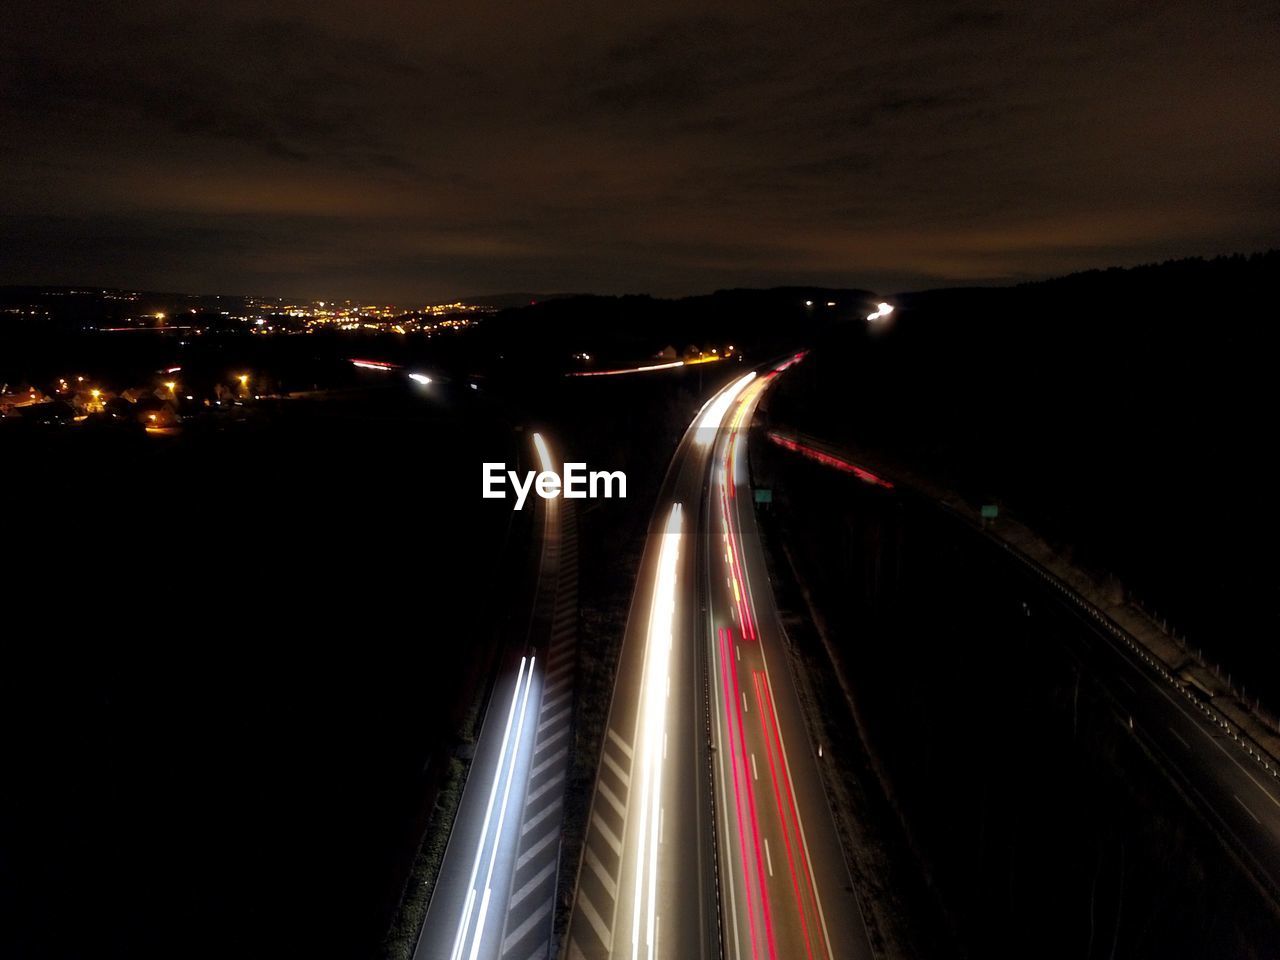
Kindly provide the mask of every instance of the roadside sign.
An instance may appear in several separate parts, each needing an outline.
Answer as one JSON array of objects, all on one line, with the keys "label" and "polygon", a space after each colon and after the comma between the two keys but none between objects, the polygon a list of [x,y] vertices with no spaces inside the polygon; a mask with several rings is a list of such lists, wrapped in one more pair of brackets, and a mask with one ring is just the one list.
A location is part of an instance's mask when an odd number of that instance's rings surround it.
[{"label": "roadside sign", "polygon": [[998,517],[999,512],[997,504],[983,504],[980,513],[982,519],[994,519]]},{"label": "roadside sign", "polygon": [[757,504],[765,504],[772,503],[773,499],[771,488],[756,488],[754,491],[754,499]]}]

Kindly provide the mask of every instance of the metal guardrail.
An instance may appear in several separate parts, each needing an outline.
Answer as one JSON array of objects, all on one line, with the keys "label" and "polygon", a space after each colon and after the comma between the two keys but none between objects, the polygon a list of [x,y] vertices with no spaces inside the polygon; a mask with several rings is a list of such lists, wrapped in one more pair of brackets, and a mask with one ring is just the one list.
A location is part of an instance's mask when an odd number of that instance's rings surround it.
[{"label": "metal guardrail", "polygon": [[1124,644],[1142,661],[1224,733],[1269,776],[1280,783],[1280,761],[1263,748],[1244,728],[1228,719],[1194,694],[1190,686],[1179,679],[1163,660],[1153,655],[1145,645],[1104,611],[1079,593],[1062,579],[1017,547],[980,526],[971,518],[949,504],[929,498],[946,512],[999,546],[1092,619],[1115,640]]}]

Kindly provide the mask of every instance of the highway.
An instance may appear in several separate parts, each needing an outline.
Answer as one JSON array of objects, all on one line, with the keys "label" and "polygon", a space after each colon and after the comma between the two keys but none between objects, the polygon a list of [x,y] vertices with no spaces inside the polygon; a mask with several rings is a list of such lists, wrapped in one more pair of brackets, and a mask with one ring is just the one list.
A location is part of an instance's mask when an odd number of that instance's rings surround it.
[{"label": "highway", "polygon": [[[414,960],[525,960],[548,957],[559,848],[558,839],[567,757],[572,681],[573,637],[560,626],[564,607],[576,607],[576,592],[569,596],[564,573],[562,536],[567,509],[561,501],[538,499],[541,521],[535,590],[525,635],[512,644],[504,656],[479,735],[463,794],[414,954]],[[536,432],[531,439],[541,470],[556,468],[548,442]]]},{"label": "highway", "polygon": [[748,372],[718,392],[691,423],[677,448],[656,504],[626,627],[565,948],[567,960],[694,958],[858,958],[871,955],[790,672],[768,582],[745,471],[746,432],[761,392],[782,365],[760,377]]},{"label": "highway", "polygon": [[1280,904],[1280,782],[1230,734],[1236,729],[1140,649],[1131,647],[1109,621],[1095,616],[1071,596],[1051,591],[1061,614],[1078,628],[1069,632],[1083,665],[1105,687],[1120,718],[1160,764],[1179,784],[1180,788],[1274,903]]},{"label": "highway", "polygon": [[810,742],[789,664],[760,542],[747,463],[747,437],[756,403],[778,371],[774,369],[747,385],[726,418],[726,426],[715,439],[707,539],[713,545],[708,568],[708,637],[718,709],[714,710],[719,838],[726,889],[726,957],[806,960],[871,957],[869,945],[818,769],[816,746]]},{"label": "highway", "polygon": [[[1162,664],[1109,617],[1044,568],[956,509],[912,488],[899,485],[899,494],[942,514],[1010,559],[1010,574],[1024,581],[1039,617],[1055,619],[1061,629],[1056,632],[1078,657],[1082,670],[1101,684],[1120,722],[1177,784],[1181,793],[1210,826],[1272,902],[1280,905],[1280,780],[1273,762],[1177,673],[1193,662]],[[855,464],[848,452],[810,436],[771,434],[770,439],[797,453],[859,477],[865,483],[892,489],[894,484]]]}]

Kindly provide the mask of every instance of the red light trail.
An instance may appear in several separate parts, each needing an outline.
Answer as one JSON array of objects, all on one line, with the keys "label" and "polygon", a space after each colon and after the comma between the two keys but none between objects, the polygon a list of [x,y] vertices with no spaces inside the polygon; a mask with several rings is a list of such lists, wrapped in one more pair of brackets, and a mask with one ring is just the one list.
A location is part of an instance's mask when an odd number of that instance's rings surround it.
[{"label": "red light trail", "polygon": [[887,489],[894,489],[893,483],[847,460],[803,443],[774,431],[769,431],[768,438],[776,444],[818,462],[844,472],[853,474],[865,483]]}]

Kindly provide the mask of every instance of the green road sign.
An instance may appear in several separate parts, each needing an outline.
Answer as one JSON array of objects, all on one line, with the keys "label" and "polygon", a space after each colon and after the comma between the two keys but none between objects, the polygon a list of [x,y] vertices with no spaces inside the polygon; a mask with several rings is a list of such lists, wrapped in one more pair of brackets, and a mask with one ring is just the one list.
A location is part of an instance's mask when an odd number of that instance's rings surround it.
[{"label": "green road sign", "polygon": [[999,511],[998,506],[994,504],[985,504],[981,506],[981,518],[986,519],[994,519],[998,517]]},{"label": "green road sign", "polygon": [[754,491],[754,499],[756,503],[772,503],[773,498],[771,489],[767,488],[756,488]]}]

